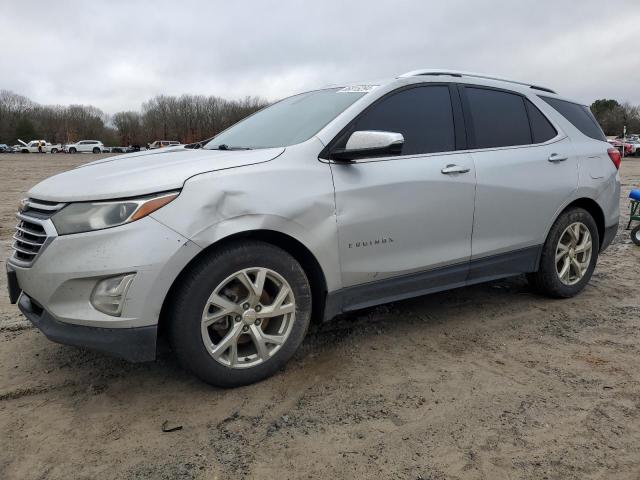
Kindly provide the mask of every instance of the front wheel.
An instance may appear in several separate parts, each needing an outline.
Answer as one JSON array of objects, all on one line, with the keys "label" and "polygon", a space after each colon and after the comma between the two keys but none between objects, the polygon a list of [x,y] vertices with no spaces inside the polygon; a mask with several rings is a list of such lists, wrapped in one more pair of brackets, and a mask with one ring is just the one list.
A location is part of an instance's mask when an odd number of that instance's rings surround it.
[{"label": "front wheel", "polygon": [[300,264],[288,253],[273,245],[256,241],[243,241],[214,251],[204,258],[186,274],[173,298],[169,311],[170,341],[180,363],[205,382],[222,387],[234,387],[256,382],[272,375],[284,366],[301,344],[309,326],[311,314],[311,294],[309,282]]},{"label": "front wheel", "polygon": [[54,154],[56,154],[58,151],[58,149],[54,148],[52,150],[51,148],[51,153]]},{"label": "front wheel", "polygon": [[75,147],[72,147],[68,149],[69,153],[74,154],[78,151],[77,150]]},{"label": "front wheel", "polygon": [[599,237],[597,227],[593,218],[587,211],[581,208],[572,208],[562,213],[552,227],[543,248],[538,271],[528,275],[528,279],[534,288],[546,295],[557,298],[569,298],[582,291],[589,281],[596,266],[599,248]]}]

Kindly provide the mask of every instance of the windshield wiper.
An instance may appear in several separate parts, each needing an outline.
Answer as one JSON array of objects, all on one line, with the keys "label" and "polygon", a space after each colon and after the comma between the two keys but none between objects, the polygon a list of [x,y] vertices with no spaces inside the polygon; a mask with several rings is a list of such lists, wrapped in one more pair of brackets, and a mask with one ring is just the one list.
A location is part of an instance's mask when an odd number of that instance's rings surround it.
[{"label": "windshield wiper", "polygon": [[221,144],[214,148],[214,149],[227,151],[228,150],[250,150],[253,149],[249,147],[231,146],[230,146],[226,144]]}]

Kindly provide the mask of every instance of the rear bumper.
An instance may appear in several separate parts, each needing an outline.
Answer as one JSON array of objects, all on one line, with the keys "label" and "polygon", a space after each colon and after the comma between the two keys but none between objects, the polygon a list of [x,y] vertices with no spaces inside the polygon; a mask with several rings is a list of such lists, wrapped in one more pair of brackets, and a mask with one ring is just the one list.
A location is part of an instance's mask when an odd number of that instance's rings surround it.
[{"label": "rear bumper", "polygon": [[600,250],[601,252],[605,250],[612,242],[617,232],[618,228],[618,223],[613,225],[605,228]]},{"label": "rear bumper", "polygon": [[18,302],[18,307],[27,318],[52,341],[62,344],[83,347],[134,362],[150,361],[155,359],[156,353],[157,325],[131,328],[111,328],[91,327],[64,323],[58,321],[46,311],[31,301],[28,295],[23,293]]}]

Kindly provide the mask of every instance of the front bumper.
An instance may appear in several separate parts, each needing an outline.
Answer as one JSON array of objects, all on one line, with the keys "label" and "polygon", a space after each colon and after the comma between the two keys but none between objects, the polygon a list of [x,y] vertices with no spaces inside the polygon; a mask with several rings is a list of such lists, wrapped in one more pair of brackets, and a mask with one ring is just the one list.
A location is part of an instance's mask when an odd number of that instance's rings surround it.
[{"label": "front bumper", "polygon": [[18,301],[18,307],[25,316],[52,341],[63,344],[82,347],[119,357],[132,362],[154,361],[156,354],[156,345],[157,329],[156,325],[134,328],[103,328],[74,325],[58,321],[53,316],[32,301],[24,292]]},{"label": "front bumper", "polygon": [[[31,266],[22,266],[9,258],[8,267],[15,272],[21,290],[57,322],[103,329],[127,329],[157,325],[163,302],[174,280],[191,259],[201,250],[197,245],[150,217],[129,224],[99,231],[55,237],[41,252]],[[120,316],[110,316],[95,309],[91,304],[90,297],[97,283],[107,277],[119,275],[132,272],[136,275],[128,290]]]}]

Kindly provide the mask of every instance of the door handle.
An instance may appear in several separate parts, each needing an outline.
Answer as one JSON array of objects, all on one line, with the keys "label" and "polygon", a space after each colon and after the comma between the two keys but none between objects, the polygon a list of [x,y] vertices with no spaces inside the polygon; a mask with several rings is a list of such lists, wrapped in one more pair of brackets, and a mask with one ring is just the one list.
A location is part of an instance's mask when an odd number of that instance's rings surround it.
[{"label": "door handle", "polygon": [[555,163],[564,161],[568,159],[568,156],[563,156],[556,153],[553,153],[549,156],[548,161],[554,163]]},{"label": "door handle", "polygon": [[447,167],[442,168],[441,171],[442,174],[465,173],[470,172],[470,168],[453,164],[449,164],[445,166]]}]

